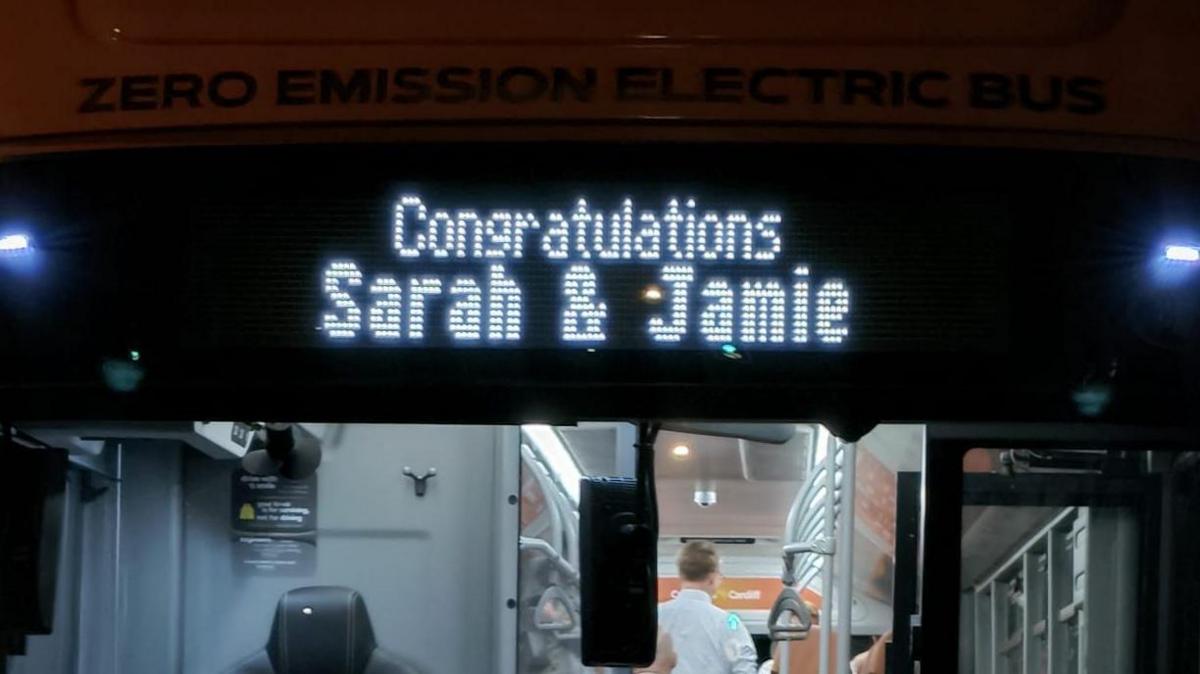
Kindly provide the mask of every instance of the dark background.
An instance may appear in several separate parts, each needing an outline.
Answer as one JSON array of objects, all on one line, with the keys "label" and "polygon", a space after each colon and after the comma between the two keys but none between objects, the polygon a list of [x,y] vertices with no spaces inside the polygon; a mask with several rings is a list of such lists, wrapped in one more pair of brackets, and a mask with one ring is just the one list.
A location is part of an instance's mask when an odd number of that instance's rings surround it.
[{"label": "dark background", "polygon": [[[362,419],[501,420],[663,415],[758,418],[921,419],[952,418],[1081,419],[1077,393],[1096,387],[1109,391],[1099,416],[1114,421],[1191,420],[1197,397],[1197,274],[1159,268],[1162,246],[1170,236],[1194,236],[1200,219],[1200,171],[1189,162],[1066,153],[793,145],[577,144],[465,144],[146,150],[29,159],[0,167],[0,223],[32,232],[39,248],[34,255],[0,264],[0,402],[26,416],[228,414],[246,407]],[[850,337],[845,346],[788,352],[748,349],[740,362],[698,348],[646,348],[646,306],[637,299],[659,266],[595,264],[613,321],[609,344],[595,352],[561,346],[557,338],[561,266],[534,255],[507,266],[526,292],[526,349],[332,348],[315,329],[324,306],[320,271],[334,255],[354,258],[368,277],[406,270],[390,248],[390,211],[400,193],[419,193],[433,208],[569,209],[580,194],[605,210],[631,195],[637,208],[661,209],[668,195],[695,196],[702,208],[779,209],[785,218],[784,259],[774,276],[806,262],[815,280],[843,277],[851,288]],[[135,372],[133,386],[113,386],[113,367]],[[436,300],[430,317],[440,325],[446,304]],[[485,264],[470,261],[467,267],[482,278]],[[714,273],[697,263],[700,283]],[[427,267],[448,276],[445,262]]]}]

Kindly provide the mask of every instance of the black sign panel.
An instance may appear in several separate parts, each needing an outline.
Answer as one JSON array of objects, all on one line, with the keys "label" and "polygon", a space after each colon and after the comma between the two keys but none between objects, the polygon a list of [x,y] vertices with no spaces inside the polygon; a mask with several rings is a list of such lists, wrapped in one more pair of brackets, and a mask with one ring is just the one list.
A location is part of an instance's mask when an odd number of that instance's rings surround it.
[{"label": "black sign panel", "polygon": [[298,480],[287,479],[276,475],[268,476],[254,475],[238,469],[233,475],[233,502],[232,525],[235,530],[248,533],[281,534],[315,534],[317,526],[317,475]]},{"label": "black sign panel", "polygon": [[294,576],[310,575],[315,569],[316,561],[317,500],[317,478],[315,474],[302,480],[291,480],[276,476],[257,476],[238,469],[232,475],[231,526],[234,532],[235,567],[243,574]]},{"label": "black sign panel", "polygon": [[599,417],[852,418],[859,427],[881,419],[993,419],[1159,418],[1181,414],[1195,397],[1196,278],[1190,262],[1165,260],[1167,244],[1195,242],[1200,218],[1200,171],[1187,162],[1042,152],[755,143],[467,143],[211,148],[105,153],[11,162],[0,168],[0,239],[14,249],[0,261],[0,389],[15,416],[67,413],[54,406],[75,399],[72,413],[111,416],[137,412],[163,418],[329,418],[444,421]]},{"label": "black sign panel", "polygon": [[406,150],[394,166],[384,164],[357,178],[281,196],[236,192],[190,205],[193,301],[187,340],[207,345],[413,350],[417,349],[611,351],[763,351],[800,353],[898,351],[998,352],[1008,343],[1007,262],[1010,232],[1002,201],[980,189],[927,198],[813,172],[781,171],[798,157],[762,148],[736,156],[693,157],[694,162],[621,163],[610,173],[565,181],[556,168],[570,155],[529,150],[517,177],[490,168],[491,162],[517,162],[507,153]]}]

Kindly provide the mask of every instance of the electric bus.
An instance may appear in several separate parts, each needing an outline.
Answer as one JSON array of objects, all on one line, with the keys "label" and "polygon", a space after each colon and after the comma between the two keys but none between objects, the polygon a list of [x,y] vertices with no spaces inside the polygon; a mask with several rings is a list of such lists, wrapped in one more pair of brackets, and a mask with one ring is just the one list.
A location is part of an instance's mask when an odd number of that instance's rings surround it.
[{"label": "electric bus", "polygon": [[142,0],[9,2],[0,34],[0,520],[0,674],[693,674],[704,645],[658,621],[659,607],[689,588],[676,560],[692,541],[704,541],[721,561],[706,599],[754,648],[728,656],[729,672],[799,674],[1200,673],[1200,118],[1200,9],[1181,0],[782,3],[506,3]]}]

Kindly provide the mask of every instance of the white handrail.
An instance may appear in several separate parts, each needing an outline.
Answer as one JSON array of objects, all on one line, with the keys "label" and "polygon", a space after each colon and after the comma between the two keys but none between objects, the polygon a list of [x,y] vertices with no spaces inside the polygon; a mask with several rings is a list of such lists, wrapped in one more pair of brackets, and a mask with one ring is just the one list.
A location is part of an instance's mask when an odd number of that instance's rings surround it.
[{"label": "white handrail", "polygon": [[562,520],[562,511],[555,505],[558,495],[556,491],[557,485],[548,472],[547,468],[536,451],[529,444],[521,443],[521,454],[545,498],[546,511],[550,519],[551,532],[550,540],[561,546],[565,541],[564,528],[565,524]]},{"label": "white handrail", "polygon": [[842,673],[849,671],[852,620],[853,564],[853,552],[855,517],[854,506],[856,468],[856,443],[851,442],[844,445],[845,455],[843,469],[843,500],[844,506],[841,510],[841,539],[838,552],[838,591],[839,611],[836,671]]},{"label": "white handrail", "polygon": [[549,557],[558,569],[571,581],[577,584],[579,580],[579,572],[551,545],[542,539],[522,536],[519,540],[519,549],[523,551],[528,550],[540,552]]},{"label": "white handrail", "polygon": [[[819,649],[819,674],[829,674],[829,640],[831,633],[833,564],[828,559],[821,567],[822,587],[822,604],[821,611],[824,615],[818,634],[820,638]],[[824,515],[824,535],[831,538],[834,536],[834,505],[838,496],[835,481],[837,445],[833,438],[829,437],[826,441],[827,445],[825,455],[825,470],[826,488],[829,500]],[[834,559],[841,559],[836,554]]]}]

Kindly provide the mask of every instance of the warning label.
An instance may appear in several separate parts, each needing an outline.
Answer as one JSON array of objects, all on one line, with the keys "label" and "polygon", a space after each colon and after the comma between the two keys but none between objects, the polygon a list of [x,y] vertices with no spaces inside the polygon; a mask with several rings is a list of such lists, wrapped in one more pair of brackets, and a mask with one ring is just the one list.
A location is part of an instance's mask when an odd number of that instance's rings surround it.
[{"label": "warning label", "polygon": [[277,476],[257,476],[238,469],[232,475],[231,527],[233,531],[234,561],[238,575],[304,576],[313,574],[316,566],[317,492],[317,479],[315,475],[301,480],[291,480]]},{"label": "warning label", "polygon": [[232,526],[235,531],[250,533],[284,533],[293,534],[316,531],[316,504],[317,484],[315,475],[302,480],[291,480],[276,476],[256,476],[239,469],[233,474],[233,511]]}]

